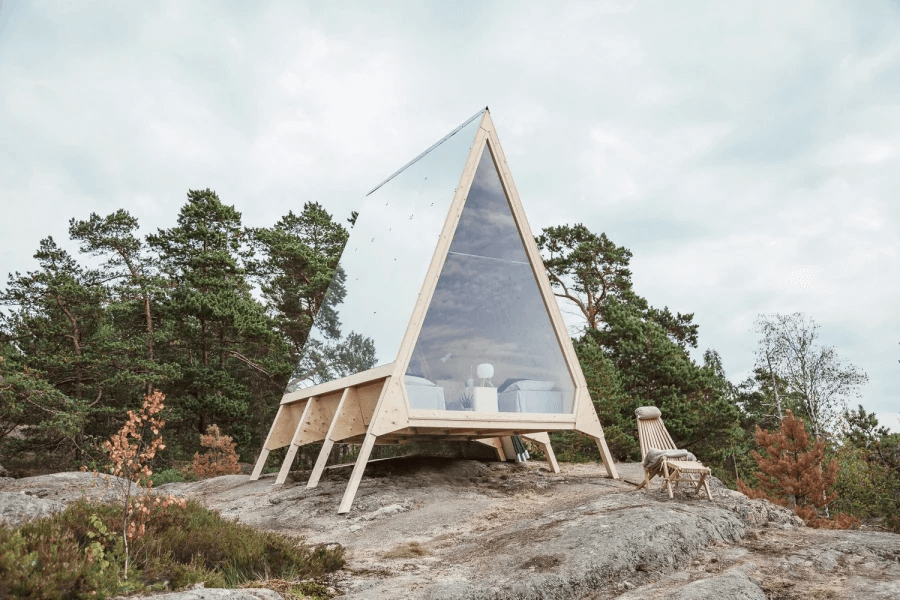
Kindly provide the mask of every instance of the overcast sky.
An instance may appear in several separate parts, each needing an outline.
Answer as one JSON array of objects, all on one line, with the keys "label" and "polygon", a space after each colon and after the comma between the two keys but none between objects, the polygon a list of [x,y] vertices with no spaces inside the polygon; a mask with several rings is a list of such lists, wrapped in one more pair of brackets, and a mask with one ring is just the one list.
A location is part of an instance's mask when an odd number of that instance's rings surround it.
[{"label": "overcast sky", "polygon": [[424,2],[32,2],[0,1],[0,272],[32,270],[39,240],[49,234],[68,249],[67,220],[126,208],[140,219],[144,233],[171,226],[188,190],[210,188],[243,213],[245,225],[270,225],[289,210],[316,200],[343,220],[377,183],[487,104],[533,229],[579,221],[632,250],[635,289],[655,306],[693,313],[700,326],[700,348],[720,351],[728,377],[736,383],[749,374],[758,337],[751,329],[758,313],[801,311],[821,325],[820,339],[870,375],[861,401],[886,424],[900,430],[900,328],[896,325],[900,291],[900,1],[888,2]]}]

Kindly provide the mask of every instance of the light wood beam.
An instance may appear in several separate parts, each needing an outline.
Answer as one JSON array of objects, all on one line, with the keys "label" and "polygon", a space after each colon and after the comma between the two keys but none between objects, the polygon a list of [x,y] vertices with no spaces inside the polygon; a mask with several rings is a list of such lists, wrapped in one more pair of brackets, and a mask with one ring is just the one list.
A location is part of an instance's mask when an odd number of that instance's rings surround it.
[{"label": "light wood beam", "polygon": [[297,452],[300,445],[299,441],[301,432],[309,417],[312,407],[317,401],[317,397],[310,397],[307,401],[297,425],[288,450],[278,475],[276,479],[275,484],[279,485],[284,483],[286,479]]},{"label": "light wood beam", "polygon": [[545,455],[550,470],[554,473],[559,473],[560,471],[555,455],[552,448],[548,433],[546,432],[540,432],[542,433],[524,434],[520,436],[524,438],[528,439],[539,445],[542,449]]},{"label": "light wood beam", "polygon": [[348,484],[339,507],[338,513],[343,514],[349,512],[353,502],[367,462],[370,455],[376,439],[375,435],[368,432],[362,444]]},{"label": "light wood beam", "polygon": [[362,422],[361,415],[359,415],[358,407],[354,406],[352,410],[347,410],[347,405],[353,401],[348,402],[348,398],[356,399],[356,391],[352,388],[345,388],[338,404],[326,435],[321,449],[306,488],[315,488],[327,463],[328,457],[334,445],[335,430],[342,421],[349,420],[353,420],[355,416],[361,425]]},{"label": "light wood beam", "polygon": [[261,474],[270,451],[268,447],[273,434],[285,409],[284,406],[279,406],[278,410],[266,438],[261,451],[255,464],[254,468],[250,477],[250,481],[258,480]]}]

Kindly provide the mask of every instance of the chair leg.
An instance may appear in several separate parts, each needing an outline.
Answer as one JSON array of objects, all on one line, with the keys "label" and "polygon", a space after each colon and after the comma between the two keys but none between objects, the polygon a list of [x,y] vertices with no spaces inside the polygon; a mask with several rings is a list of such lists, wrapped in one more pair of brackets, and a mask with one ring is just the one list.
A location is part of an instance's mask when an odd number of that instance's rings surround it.
[{"label": "chair leg", "polygon": [[650,479],[648,471],[644,468],[644,478],[643,482],[633,491],[637,491],[645,487],[649,490]]},{"label": "chair leg", "polygon": [[663,467],[664,475],[666,479],[665,485],[667,486],[669,498],[673,499],[674,497],[672,485],[672,477],[669,472],[667,462],[663,458]]},{"label": "chair leg", "polygon": [[706,477],[706,473],[702,473],[704,474],[700,474],[699,480],[695,480],[697,481],[697,483],[695,487],[695,493],[699,495],[703,488],[703,486],[705,482]]}]

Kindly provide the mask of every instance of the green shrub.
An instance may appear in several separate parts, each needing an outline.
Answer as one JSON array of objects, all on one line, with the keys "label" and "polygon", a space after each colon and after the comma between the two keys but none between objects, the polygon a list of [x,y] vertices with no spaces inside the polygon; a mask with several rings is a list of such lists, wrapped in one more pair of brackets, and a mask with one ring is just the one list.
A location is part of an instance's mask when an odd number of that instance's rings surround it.
[{"label": "green shrub", "polygon": [[154,472],[151,477],[154,487],[170,483],[181,482],[186,481],[183,473],[177,469],[170,468],[158,472]]},{"label": "green shrub", "polygon": [[132,559],[127,583],[123,577],[124,554],[118,529],[121,525],[121,507],[108,504],[94,504],[80,499],[58,515],[34,520],[16,528],[0,525],[0,598],[103,598],[117,594],[153,589],[175,589],[202,582],[208,587],[231,587],[262,576],[286,579],[311,579],[341,568],[344,563],[342,547],[309,547],[284,535],[262,532],[226,519],[194,502],[188,502],[184,509],[174,505],[154,510],[148,519],[146,534],[130,542]]}]

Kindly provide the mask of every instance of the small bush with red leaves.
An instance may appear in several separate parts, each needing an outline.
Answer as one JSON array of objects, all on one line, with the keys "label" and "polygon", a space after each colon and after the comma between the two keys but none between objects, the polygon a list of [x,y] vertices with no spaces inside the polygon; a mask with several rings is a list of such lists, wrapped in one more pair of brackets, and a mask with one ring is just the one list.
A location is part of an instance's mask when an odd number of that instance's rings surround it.
[{"label": "small bush with red leaves", "polygon": [[240,473],[239,458],[235,450],[236,446],[231,437],[223,434],[216,425],[209,425],[206,435],[201,435],[201,446],[209,449],[203,454],[195,453],[190,469],[196,479],[202,479]]},{"label": "small bush with red leaves", "polygon": [[768,432],[756,426],[756,441],[763,452],[750,452],[760,469],[755,475],[759,483],[758,489],[751,488],[739,479],[737,483],[738,490],[751,498],[761,498],[792,509],[813,528],[846,529],[857,527],[860,523],[857,518],[844,514],[837,515],[832,519],[825,518],[820,514],[837,496],[831,491],[836,478],[838,465],[834,460],[824,464],[825,446],[822,440],[810,440],[802,420],[796,417],[788,409],[778,431]]}]

